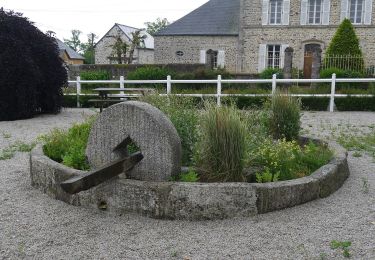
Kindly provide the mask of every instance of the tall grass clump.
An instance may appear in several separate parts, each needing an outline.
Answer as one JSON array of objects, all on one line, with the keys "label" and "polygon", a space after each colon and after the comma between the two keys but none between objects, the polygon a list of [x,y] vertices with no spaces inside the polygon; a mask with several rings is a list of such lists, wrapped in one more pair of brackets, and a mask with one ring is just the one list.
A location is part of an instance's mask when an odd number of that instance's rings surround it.
[{"label": "tall grass clump", "polygon": [[195,158],[195,162],[198,173],[199,172],[201,181],[214,182],[218,181],[223,182],[240,182],[245,181],[245,177],[243,173],[244,166],[244,162],[246,155],[246,126],[238,110],[232,106],[228,106],[218,107],[212,104],[206,104],[206,110],[202,116],[200,126],[199,139],[196,145]]},{"label": "tall grass clump", "polygon": [[283,94],[277,91],[272,97],[271,103],[270,105],[271,109],[270,124],[270,130],[272,134],[275,139],[282,139],[284,138],[288,141],[296,140],[298,139],[301,126],[300,117],[301,119],[301,104],[300,100],[288,95]]},{"label": "tall grass clump", "polygon": [[43,147],[44,154],[53,160],[60,163],[72,168],[82,170],[89,170],[89,165],[86,159],[85,152],[87,145],[89,135],[92,125],[94,121],[94,118],[90,118],[89,120],[85,122],[80,124],[76,124],[71,128],[67,130],[55,129],[48,134],[41,137],[40,139],[45,143]]},{"label": "tall grass clump", "polygon": [[141,98],[141,101],[146,102],[156,107],[166,114],[171,121],[175,127],[181,139],[182,149],[182,165],[188,166],[192,164],[193,150],[194,146],[197,140],[197,134],[198,116],[199,116],[196,103],[194,98],[173,96],[165,97],[157,95],[148,95]]}]

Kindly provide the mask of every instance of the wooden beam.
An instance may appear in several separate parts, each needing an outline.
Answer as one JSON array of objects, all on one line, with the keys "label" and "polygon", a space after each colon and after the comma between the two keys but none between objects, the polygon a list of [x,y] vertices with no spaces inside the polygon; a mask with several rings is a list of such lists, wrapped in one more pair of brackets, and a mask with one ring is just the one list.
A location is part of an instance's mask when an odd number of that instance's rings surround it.
[{"label": "wooden beam", "polygon": [[98,169],[94,170],[80,176],[75,177],[68,180],[60,184],[62,189],[66,192],[70,194],[75,194],[87,190],[100,184],[114,177],[131,169],[138,163],[143,159],[143,155],[139,152],[133,154],[128,157],[123,158],[110,163],[103,166]]}]

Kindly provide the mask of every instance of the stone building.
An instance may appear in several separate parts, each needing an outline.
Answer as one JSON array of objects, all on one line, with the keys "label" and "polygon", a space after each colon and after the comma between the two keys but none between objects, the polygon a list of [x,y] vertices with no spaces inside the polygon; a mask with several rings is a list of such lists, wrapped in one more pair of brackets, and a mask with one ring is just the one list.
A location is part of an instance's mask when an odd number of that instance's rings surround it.
[{"label": "stone building", "polygon": [[[94,47],[95,49],[95,64],[117,64],[116,54],[113,49],[113,45],[115,44],[117,37],[120,37],[122,41],[126,43],[130,46],[132,39],[132,33],[142,29],[136,28],[116,23],[96,44]],[[149,34],[146,31],[142,30],[141,35],[146,37],[140,45],[135,48],[132,64],[154,64],[154,38]],[[127,55],[129,55],[129,51]]]},{"label": "stone building", "polygon": [[375,30],[373,0],[216,0],[211,0],[205,4],[169,26],[158,34],[155,38],[155,63],[210,63],[214,67],[224,67],[230,71],[240,73],[257,73],[268,67],[283,67],[284,51],[287,47],[292,47],[294,51],[293,67],[311,72],[311,63],[305,59],[306,53],[310,53],[320,47],[323,51],[323,55],[339,25],[344,18],[348,18],[352,21],[357,33],[367,66],[375,66]]},{"label": "stone building", "polygon": [[79,65],[84,64],[84,62],[85,58],[71,48],[59,39],[55,38],[57,44],[59,49],[59,54],[60,58],[62,58],[65,63],[69,65]]}]

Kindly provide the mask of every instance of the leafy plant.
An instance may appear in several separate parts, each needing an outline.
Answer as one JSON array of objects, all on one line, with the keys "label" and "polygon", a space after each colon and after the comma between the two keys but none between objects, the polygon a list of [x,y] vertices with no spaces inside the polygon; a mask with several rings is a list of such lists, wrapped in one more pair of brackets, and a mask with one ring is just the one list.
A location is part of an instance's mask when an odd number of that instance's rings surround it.
[{"label": "leafy plant", "polygon": [[11,138],[11,134],[7,133],[4,133],[3,131],[2,135],[4,139],[8,139]]},{"label": "leafy plant", "polygon": [[176,73],[164,67],[152,66],[144,66],[146,67],[142,67],[138,68],[134,71],[128,73],[127,78],[129,80],[166,80],[167,76],[169,75],[173,75]]},{"label": "leafy plant", "polygon": [[166,114],[169,118],[175,127],[181,139],[182,149],[182,165],[191,165],[193,152],[193,148],[197,140],[198,112],[196,108],[196,104],[193,98],[185,97],[180,97],[174,96],[164,97],[157,95],[149,95],[141,98],[141,100],[150,104],[156,107]]},{"label": "leafy plant", "polygon": [[44,153],[50,158],[67,166],[70,167],[81,170],[89,170],[89,165],[86,159],[85,152],[89,135],[94,119],[93,117],[87,121],[81,124],[76,124],[71,128],[67,130],[63,130],[55,129],[48,134],[40,138],[45,144],[43,148]]},{"label": "leafy plant", "polygon": [[200,126],[199,139],[196,145],[195,153],[195,157],[196,168],[200,175],[200,180],[209,182],[220,181],[229,181],[236,182],[245,180],[243,172],[244,162],[246,155],[246,126],[238,110],[232,106],[228,106],[218,107],[212,104],[206,104],[206,110],[202,116]]},{"label": "leafy plant", "polygon": [[270,130],[275,139],[279,139],[284,138],[289,141],[293,140],[297,140],[299,136],[299,132],[301,128],[301,124],[300,120],[301,116],[301,101],[291,96],[284,94],[279,93],[281,92],[277,92],[272,96],[271,105]]},{"label": "leafy plant", "polygon": [[256,181],[259,183],[275,182],[279,180],[280,172],[275,173],[277,174],[272,174],[269,169],[267,169],[262,173],[256,173]]},{"label": "leafy plant", "polygon": [[[80,73],[81,80],[108,80],[110,79],[110,75],[109,72],[102,70],[97,70],[95,71],[84,71]],[[102,84],[94,84],[90,83],[92,84],[83,84],[82,87],[83,85],[82,91],[86,90],[84,89],[89,89],[94,88],[101,87],[104,85]]]},{"label": "leafy plant", "polygon": [[302,147],[295,141],[288,142],[284,139],[280,140],[267,139],[260,143],[258,149],[251,148],[249,163],[253,166],[264,168],[263,172],[258,172],[256,176],[257,182],[265,182],[294,179],[310,175],[313,172],[327,163],[332,158],[333,154],[327,147],[317,145],[311,142]]},{"label": "leafy plant", "polygon": [[349,241],[340,241],[332,240],[331,243],[331,249],[336,249],[340,248],[342,249],[342,253],[344,257],[349,258],[351,256],[350,253],[350,247],[352,243]]},{"label": "leafy plant", "polygon": [[[284,77],[282,69],[276,68],[266,68],[266,69],[262,71],[259,75],[259,78],[262,79],[272,79],[274,74],[276,74],[278,79],[282,79]],[[258,84],[259,87],[264,89],[265,88],[269,90],[271,90],[270,89],[272,85],[273,84],[270,83],[266,84]]]},{"label": "leafy plant", "polygon": [[6,148],[1,150],[0,153],[0,160],[5,160],[12,159],[14,156],[16,152],[29,152],[35,147],[35,143],[32,143],[28,144],[20,141],[16,141],[15,143]]},{"label": "leafy plant", "polygon": [[199,176],[198,175],[194,170],[190,168],[188,172],[186,173],[181,173],[179,177],[179,180],[182,182],[197,182],[199,180]]}]

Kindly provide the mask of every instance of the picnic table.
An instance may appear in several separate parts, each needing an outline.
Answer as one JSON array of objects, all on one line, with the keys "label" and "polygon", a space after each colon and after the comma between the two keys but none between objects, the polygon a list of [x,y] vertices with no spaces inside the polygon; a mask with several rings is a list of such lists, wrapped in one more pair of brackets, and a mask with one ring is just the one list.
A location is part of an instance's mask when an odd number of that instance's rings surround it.
[{"label": "picnic table", "polygon": [[[107,106],[111,103],[116,103],[123,102],[129,99],[130,98],[134,98],[138,97],[143,96],[146,94],[150,94],[155,92],[156,90],[152,88],[96,88],[92,90],[99,93],[98,94],[99,99],[90,99],[89,102],[94,102],[94,103],[99,105],[100,111],[101,112],[103,111],[103,107]],[[120,92],[120,94],[114,94],[112,93],[113,91]]]}]

